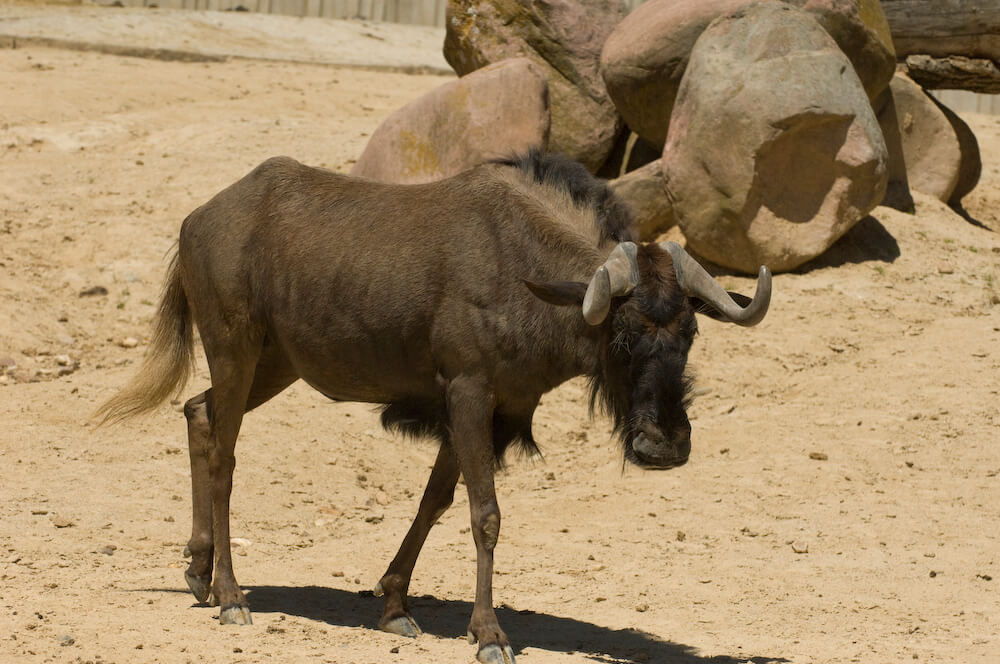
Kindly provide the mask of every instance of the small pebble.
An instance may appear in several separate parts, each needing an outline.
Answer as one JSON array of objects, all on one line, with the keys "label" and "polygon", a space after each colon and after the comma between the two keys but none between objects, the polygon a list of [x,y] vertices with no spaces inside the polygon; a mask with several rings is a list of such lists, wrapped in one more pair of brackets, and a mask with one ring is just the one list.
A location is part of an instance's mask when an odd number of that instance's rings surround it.
[{"label": "small pebble", "polygon": [[63,528],[70,527],[74,525],[73,521],[67,518],[56,515],[52,515],[50,519],[53,525],[57,528]]},{"label": "small pebble", "polygon": [[74,644],[75,640],[72,636],[68,635],[62,635],[59,640],[59,646],[69,646]]},{"label": "small pebble", "polygon": [[56,356],[54,358],[59,366],[67,366],[71,365],[72,361],[69,355],[61,354]]},{"label": "small pebble", "polygon": [[79,297],[96,296],[104,296],[108,295],[108,288],[98,285],[81,290],[79,293]]},{"label": "small pebble", "polygon": [[686,538],[686,534],[682,531],[677,531],[676,536],[676,540],[680,542],[684,542]]},{"label": "small pebble", "polygon": [[118,345],[124,348],[132,348],[137,347],[139,343],[138,339],[131,337],[127,337],[119,341]]},{"label": "small pebble", "polygon": [[395,654],[399,653],[400,648],[397,646],[392,647],[389,652],[393,654]]},{"label": "small pebble", "polygon": [[943,262],[938,264],[938,272],[941,274],[950,274],[954,273],[954,268],[948,262]]},{"label": "small pebble", "polygon": [[111,544],[112,545],[106,545],[100,548],[98,552],[108,556],[113,555],[117,548],[115,545]]},{"label": "small pebble", "polygon": [[375,524],[383,522],[384,516],[382,515],[371,515],[365,518],[366,523],[373,523]]},{"label": "small pebble", "polygon": [[635,609],[636,611],[641,613],[645,612],[649,609],[649,605],[644,603],[636,606]]},{"label": "small pebble", "polygon": [[808,553],[809,548],[807,542],[797,541],[793,541],[791,545],[792,551],[798,554],[803,554]]}]

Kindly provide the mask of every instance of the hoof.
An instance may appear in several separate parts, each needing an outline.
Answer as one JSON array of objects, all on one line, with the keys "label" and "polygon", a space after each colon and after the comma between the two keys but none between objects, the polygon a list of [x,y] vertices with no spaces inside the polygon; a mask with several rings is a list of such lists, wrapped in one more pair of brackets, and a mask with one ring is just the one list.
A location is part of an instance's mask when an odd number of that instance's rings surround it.
[{"label": "hoof", "polygon": [[381,581],[376,583],[376,584],[373,590],[374,597],[382,597],[384,594],[384,590],[382,586]]},{"label": "hoof", "polygon": [[420,635],[422,631],[414,620],[408,615],[396,617],[384,622],[380,622],[379,628],[384,631],[410,638],[415,638]]},{"label": "hoof", "polygon": [[249,608],[245,606],[235,605],[221,609],[219,618],[220,624],[248,625],[252,624],[251,614]]},{"label": "hoof", "polygon": [[195,576],[185,572],[185,579],[189,588],[195,597],[200,602],[206,602],[209,598],[211,591],[210,587],[211,583],[211,576]]},{"label": "hoof", "polygon": [[477,654],[478,661],[484,664],[515,664],[515,660],[513,652],[510,646],[501,646],[497,644],[489,644],[481,648]]}]

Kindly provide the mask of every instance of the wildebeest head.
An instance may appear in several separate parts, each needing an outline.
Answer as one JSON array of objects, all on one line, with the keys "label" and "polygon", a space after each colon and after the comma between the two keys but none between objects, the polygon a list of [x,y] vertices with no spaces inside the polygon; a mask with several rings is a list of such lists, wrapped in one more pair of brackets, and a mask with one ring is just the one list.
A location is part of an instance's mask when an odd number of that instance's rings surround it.
[{"label": "wildebeest head", "polygon": [[602,351],[592,379],[592,405],[599,400],[613,417],[628,460],[644,467],[667,468],[684,464],[689,456],[691,427],[686,412],[690,400],[691,382],[685,371],[688,355],[697,327],[695,312],[746,326],[755,325],[765,316],[770,300],[770,272],[762,266],[754,299],[726,291],[678,244],[671,242],[640,245],[622,241],[587,284],[568,282],[527,285],[536,295],[549,303],[580,306],[588,324],[601,327]]}]

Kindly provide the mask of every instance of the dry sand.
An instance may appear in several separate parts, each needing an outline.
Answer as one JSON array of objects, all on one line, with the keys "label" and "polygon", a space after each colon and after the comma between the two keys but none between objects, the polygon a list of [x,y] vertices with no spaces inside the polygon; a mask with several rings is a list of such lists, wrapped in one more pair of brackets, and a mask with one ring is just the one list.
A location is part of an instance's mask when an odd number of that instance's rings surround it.
[{"label": "dry sand", "polygon": [[[253,627],[219,627],[216,609],[196,605],[182,580],[190,507],[184,419],[174,405],[120,427],[95,430],[86,425],[93,408],[127,380],[142,356],[168,253],[184,215],[268,156],[283,154],[345,171],[382,117],[448,78],[242,61],[188,64],[38,48],[0,50],[0,362],[13,363],[0,382],[0,661],[113,662],[464,662],[475,655],[463,638],[473,599],[474,555],[463,492],[428,540],[412,584],[414,614],[427,633],[413,641],[375,630],[381,601],[369,595],[409,524],[434,454],[430,446],[387,436],[368,405],[330,403],[300,383],[246,418],[238,449],[233,503],[236,570],[255,615]],[[605,419],[588,420],[584,385],[574,381],[546,396],[535,422],[545,461],[515,460],[497,483],[504,519],[495,582],[498,614],[522,662],[1000,662],[1000,413],[997,376],[1000,365],[1000,117],[969,116],[985,154],[983,184],[965,201],[975,224],[919,194],[916,216],[879,208],[819,265],[776,278],[772,312],[761,326],[748,330],[704,320],[690,360],[704,394],[692,407],[694,450],[688,465],[663,473],[624,468]],[[749,293],[751,280],[723,276],[724,283]],[[188,391],[193,395],[208,383],[203,367]],[[98,285],[108,294],[80,296]]]}]

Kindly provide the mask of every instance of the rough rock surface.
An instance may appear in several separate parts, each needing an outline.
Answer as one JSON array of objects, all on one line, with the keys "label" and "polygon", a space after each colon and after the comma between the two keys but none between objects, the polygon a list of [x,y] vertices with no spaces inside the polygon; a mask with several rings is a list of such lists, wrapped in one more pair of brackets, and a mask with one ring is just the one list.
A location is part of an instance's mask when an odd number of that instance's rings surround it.
[{"label": "rough rock surface", "polygon": [[789,270],[820,254],[882,200],[886,185],[886,148],[879,126],[857,75],[837,45],[809,13],[786,4],[767,3],[750,6],[714,22],[697,41],[680,88],[663,157],[667,188],[680,226],[693,250],[715,263],[750,273],[763,263],[777,271]]},{"label": "rough rock surface", "polygon": [[[750,4],[747,0],[650,0],[642,4],[616,27],[608,37],[601,55],[601,69],[608,91],[628,126],[654,145],[663,145],[666,136],[669,116],[694,43],[712,20]],[[877,0],[788,0],[788,4],[797,5],[809,11],[833,37],[852,62],[871,100],[887,86],[895,67],[895,56],[888,26]]]},{"label": "rough rock surface", "polygon": [[444,57],[460,76],[502,59],[518,56],[528,57],[543,68],[549,84],[552,115],[550,149],[570,156],[582,162],[593,172],[601,166],[619,134],[621,124],[620,117],[606,91],[598,68],[601,49],[608,34],[625,15],[622,3],[614,0],[550,0],[530,3],[482,0],[448,0]]},{"label": "rough rock surface", "polygon": [[676,224],[673,208],[665,190],[661,161],[658,159],[609,182],[611,189],[630,206],[639,228],[640,238],[644,241],[649,241]]},{"label": "rough rock surface", "polygon": [[948,201],[955,190],[958,181],[961,162],[961,151],[955,131],[945,115],[924,90],[903,74],[896,74],[890,84],[895,102],[907,175],[911,189],[931,195],[942,201]]},{"label": "rough rock surface", "polygon": [[535,147],[546,149],[549,126],[547,83],[539,67],[526,58],[512,58],[481,69],[469,75],[443,85],[394,112],[375,131],[351,172],[355,175],[387,182],[416,183],[433,181],[455,174],[483,162]]}]

